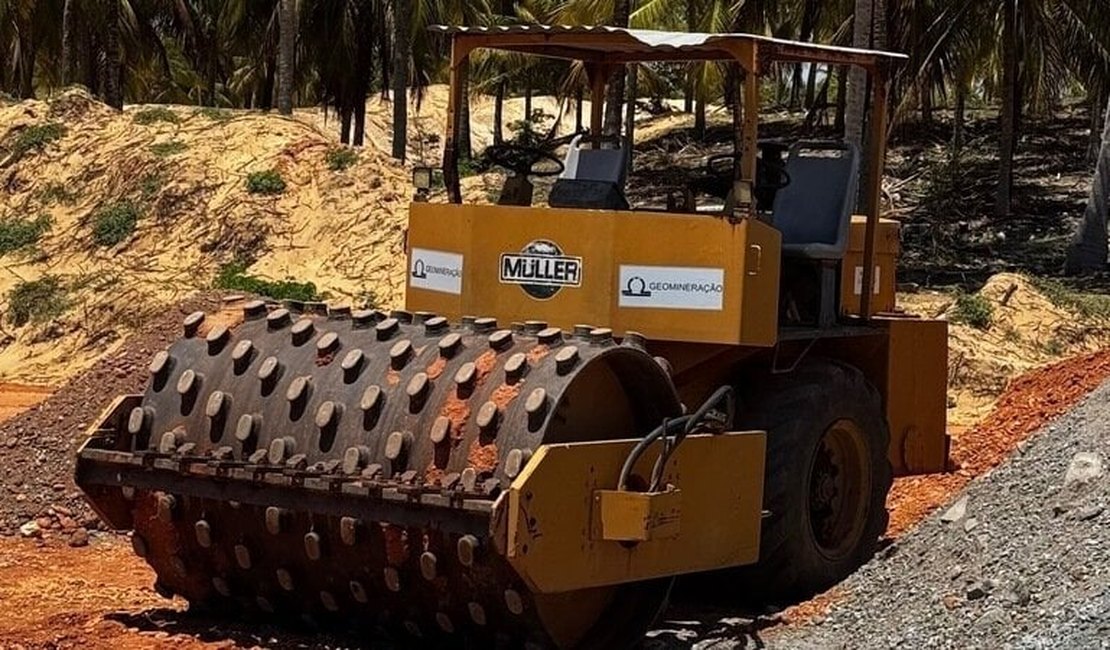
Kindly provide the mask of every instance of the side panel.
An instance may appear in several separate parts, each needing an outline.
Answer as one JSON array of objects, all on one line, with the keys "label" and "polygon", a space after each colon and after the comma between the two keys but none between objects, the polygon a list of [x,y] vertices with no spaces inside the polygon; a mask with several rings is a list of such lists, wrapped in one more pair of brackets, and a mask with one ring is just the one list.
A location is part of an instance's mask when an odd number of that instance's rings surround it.
[{"label": "side panel", "polygon": [[[538,319],[567,329],[580,323],[614,328],[617,332],[636,331],[653,340],[769,346],[776,342],[780,236],[771,226],[754,220],[729,221],[705,215],[417,203],[411,206],[408,240],[409,272],[406,305],[410,311],[430,311],[457,318],[463,315],[494,316],[503,324]],[[461,282],[448,277],[461,273]]]},{"label": "side panel", "polygon": [[[498,503],[494,519],[494,538],[504,540],[507,559],[531,588],[541,593],[556,593],[749,564],[758,561],[766,433],[760,432],[691,435],[677,448],[667,464],[663,482],[671,491],[638,495],[655,503],[637,503],[636,498],[612,502],[621,467],[637,440],[626,440],[541,446]],[[647,449],[633,469],[634,476],[648,477],[662,446],[658,442]],[[640,518],[639,543],[615,540],[630,522]]]},{"label": "side panel", "polygon": [[946,429],[947,391],[947,321],[904,318],[878,319],[889,330],[889,347],[886,366],[885,399],[891,434],[891,460],[898,473],[914,474],[946,471],[949,442]]},{"label": "side panel", "polygon": [[[879,223],[875,253],[875,267],[872,307],[875,313],[893,311],[896,303],[896,268],[900,247],[899,222],[888,219],[881,219]],[[856,216],[852,220],[850,230],[849,245],[842,264],[840,301],[842,314],[854,315],[859,313],[862,281],[862,264],[865,234],[866,217]]]}]

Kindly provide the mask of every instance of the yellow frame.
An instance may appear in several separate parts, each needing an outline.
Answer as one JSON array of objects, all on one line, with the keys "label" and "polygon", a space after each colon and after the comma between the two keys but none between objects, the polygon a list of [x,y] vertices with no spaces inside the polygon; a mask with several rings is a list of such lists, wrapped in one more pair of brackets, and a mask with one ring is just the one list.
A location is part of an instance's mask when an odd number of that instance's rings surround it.
[{"label": "yellow frame", "polygon": [[[629,31],[612,28],[578,28],[521,27],[499,31],[465,28],[438,28],[451,36],[450,90],[443,167],[449,199],[454,203],[462,203],[458,167],[458,124],[461,118],[462,92],[468,72],[470,55],[477,49],[494,49],[578,61],[585,66],[591,89],[590,133],[601,134],[606,80],[622,64],[655,61],[734,61],[743,70],[744,98],[740,183],[754,187],[758,133],[759,98],[758,85],[760,76],[772,62],[801,62],[859,66],[869,74],[872,89],[870,131],[864,214],[867,218],[864,251],[864,267],[859,317],[868,321],[873,314],[871,294],[878,222],[882,190],[882,175],[886,154],[887,106],[892,62],[906,57],[896,54],[784,41],[747,34],[720,34],[700,46],[652,47],[640,41]],[[748,217],[756,218],[755,206],[750,204]]]}]

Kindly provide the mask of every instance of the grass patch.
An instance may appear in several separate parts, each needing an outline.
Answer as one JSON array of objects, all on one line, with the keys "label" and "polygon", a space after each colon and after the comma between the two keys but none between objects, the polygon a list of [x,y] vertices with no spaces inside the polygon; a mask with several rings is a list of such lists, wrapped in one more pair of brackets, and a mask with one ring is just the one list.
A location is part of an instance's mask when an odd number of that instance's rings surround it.
[{"label": "grass patch", "polygon": [[314,301],[322,298],[313,282],[299,282],[291,280],[277,281],[270,281],[245,273],[249,264],[244,261],[236,261],[221,267],[215,281],[215,288],[225,290],[248,293],[272,298],[278,300]]},{"label": "grass patch", "polygon": [[326,161],[330,170],[336,172],[345,170],[354,165],[358,159],[358,153],[353,149],[346,147],[338,147],[329,150],[326,155]]},{"label": "grass patch", "polygon": [[194,114],[219,122],[225,122],[229,120],[234,116],[233,112],[228,110],[214,107],[203,107],[196,110]]},{"label": "grass patch", "polygon": [[47,122],[47,123],[29,126],[18,133],[15,137],[11,147],[11,159],[17,160],[31,151],[40,151],[49,144],[61,139],[66,133],[66,128],[63,124],[56,122]]},{"label": "grass patch", "polygon": [[172,140],[167,142],[151,144],[149,148],[152,154],[160,158],[164,158],[184,152],[188,148],[186,143],[176,140]]},{"label": "grass patch", "polygon": [[136,111],[133,116],[133,122],[137,124],[146,125],[162,122],[177,124],[181,121],[180,117],[170,109],[163,107],[152,107]]},{"label": "grass patch", "polygon": [[124,200],[117,202],[106,207],[94,214],[92,223],[93,229],[93,239],[99,245],[105,247],[115,246],[129,238],[135,230],[139,215],[138,210],[132,202]]},{"label": "grass patch", "polygon": [[37,195],[39,200],[46,205],[56,204],[71,205],[76,201],[78,194],[72,191],[64,184],[55,182],[50,182]]},{"label": "grass patch", "polygon": [[144,175],[140,182],[140,189],[144,199],[148,199],[153,197],[165,186],[165,175],[160,171],[155,171]]},{"label": "grass patch", "polygon": [[247,182],[247,189],[249,193],[256,194],[273,195],[282,193],[286,187],[284,180],[278,171],[274,169],[270,169],[262,171],[252,172],[248,175]]},{"label": "grass patch", "polygon": [[69,308],[68,292],[63,284],[57,277],[48,275],[37,280],[20,282],[7,293],[8,305],[7,315],[12,324],[18,327],[31,323],[40,323],[49,321],[59,316]]},{"label": "grass patch", "polygon": [[1063,283],[1053,279],[1037,277],[1029,277],[1034,286],[1052,303],[1056,306],[1075,313],[1085,319],[1096,320],[1110,320],[1110,296],[1102,294],[1085,293],[1071,289]]},{"label": "grass patch", "polygon": [[993,320],[993,306],[986,298],[978,294],[960,294],[956,299],[951,320],[957,323],[963,323],[980,330],[988,330]]},{"label": "grass patch", "polygon": [[50,228],[52,224],[52,220],[49,215],[43,214],[33,219],[14,217],[0,219],[0,255],[19,250],[37,243]]}]

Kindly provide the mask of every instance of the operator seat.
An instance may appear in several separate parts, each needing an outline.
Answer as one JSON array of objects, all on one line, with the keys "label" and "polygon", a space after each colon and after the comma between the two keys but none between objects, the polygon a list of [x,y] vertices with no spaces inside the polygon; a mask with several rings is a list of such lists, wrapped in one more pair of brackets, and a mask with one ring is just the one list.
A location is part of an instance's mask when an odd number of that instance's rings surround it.
[{"label": "operator seat", "polygon": [[781,233],[784,261],[797,260],[809,267],[819,269],[820,302],[817,319],[819,327],[828,327],[835,323],[838,297],[838,271],[848,245],[850,223],[858,189],[859,150],[853,143],[825,141],[820,142],[804,141],[793,144],[789,151],[785,169],[791,180],[790,184],[779,190],[773,204],[772,223]]},{"label": "operator seat", "polygon": [[629,210],[629,205],[624,193],[628,170],[626,152],[619,142],[612,148],[582,148],[584,136],[578,135],[570,143],[563,172],[556,181],[549,194],[548,203],[551,207],[621,210]]}]

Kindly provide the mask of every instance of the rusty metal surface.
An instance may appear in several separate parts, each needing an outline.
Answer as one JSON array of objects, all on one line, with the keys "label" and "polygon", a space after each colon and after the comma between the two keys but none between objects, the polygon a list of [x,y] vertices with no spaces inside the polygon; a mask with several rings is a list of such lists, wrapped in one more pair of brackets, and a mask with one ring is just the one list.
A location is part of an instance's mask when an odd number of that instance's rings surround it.
[{"label": "rusty metal surface", "polygon": [[[577,639],[612,610],[612,603],[638,603],[635,591],[593,591],[582,599],[568,593],[555,604],[537,601],[502,556],[488,530],[500,494],[541,443],[636,437],[680,409],[668,376],[648,354],[634,345],[616,345],[609,330],[581,327],[566,333],[536,321],[501,327],[492,319],[465,318],[460,326],[430,314],[330,311],[316,304],[281,307],[254,302],[244,306],[244,322],[232,330],[218,324],[206,327],[202,313],[185,318],[185,337],[151,360],[151,383],[141,403],[109,430],[97,431],[78,457],[78,482],[101,512],[121,513],[112,523],[133,525],[136,551],[156,570],[159,590],[210,606],[303,617],[320,622],[357,621],[419,644],[463,638],[483,644],[551,646],[556,640]],[[658,601],[666,592],[653,587],[640,595]]]}]

